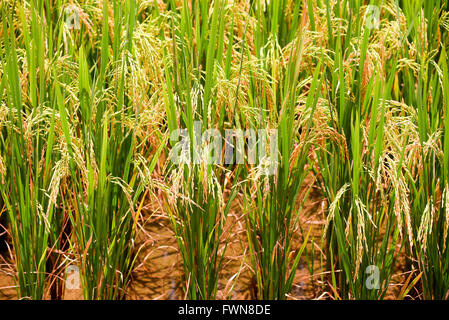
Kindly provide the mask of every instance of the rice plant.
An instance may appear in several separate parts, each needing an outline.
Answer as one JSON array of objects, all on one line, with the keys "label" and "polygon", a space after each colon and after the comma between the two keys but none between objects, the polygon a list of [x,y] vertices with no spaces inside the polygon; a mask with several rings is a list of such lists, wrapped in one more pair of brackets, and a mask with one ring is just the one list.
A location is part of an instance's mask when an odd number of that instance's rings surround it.
[{"label": "rice plant", "polygon": [[[133,105],[127,98],[128,87],[125,81],[130,75],[130,66],[134,63],[132,53],[132,34],[134,30],[135,2],[130,1],[122,12],[118,2],[114,2],[114,11],[121,10],[120,14],[114,14],[114,25],[122,24],[122,19],[127,22],[126,45],[124,49],[114,53],[114,43],[110,47],[108,33],[108,1],[103,1],[103,21],[99,70],[91,77],[89,69],[98,67],[88,57],[82,44],[78,49],[78,73],[79,85],[78,90],[79,110],[82,120],[79,128],[71,128],[64,110],[64,101],[66,94],[57,86],[57,98],[63,124],[67,147],[70,158],[69,162],[73,180],[65,192],[65,207],[69,214],[74,228],[74,237],[76,244],[72,245],[80,261],[83,292],[85,299],[114,299],[124,297],[124,290],[128,283],[133,263],[133,241],[140,212],[137,205],[144,187],[137,167],[139,158],[134,155],[136,140],[135,128],[139,117],[140,105]],[[80,152],[83,157],[82,161],[77,162],[75,152]],[[81,141],[81,145],[75,146],[75,140]],[[117,34],[114,42],[121,42]],[[72,131],[79,133],[73,137]]]},{"label": "rice plant", "polygon": [[[135,275],[152,274],[151,254],[138,256],[144,246],[164,248],[167,243],[157,243],[145,225],[167,218],[166,231],[175,233],[179,260],[173,265],[187,299],[212,299],[244,296],[259,299],[297,299],[311,283],[314,297],[333,299],[449,299],[449,231],[449,72],[448,67],[449,3],[439,0],[321,0],[317,1],[257,0],[81,0],[3,0],[0,5],[0,220],[5,247],[0,257],[13,271],[19,299],[61,299],[69,289],[65,280],[68,265],[79,267],[84,299],[128,299]],[[226,276],[230,260],[240,266],[229,280]],[[239,283],[238,293],[224,286]],[[231,241],[233,256],[228,255]]]},{"label": "rice plant", "polygon": [[[44,68],[44,56],[39,55],[45,43],[43,37],[43,28],[38,26],[43,11],[33,4],[32,31],[35,41],[28,43],[26,51],[19,51],[16,46],[17,39],[14,31],[17,27],[17,20],[10,13],[8,3],[1,6],[3,38],[1,96],[2,94],[2,133],[1,146],[2,168],[2,180],[1,195],[8,215],[17,268],[16,281],[18,288],[18,296],[22,298],[41,299],[46,295],[46,275],[54,271],[46,269],[50,248],[58,245],[60,230],[55,206],[57,193],[52,192],[52,185],[58,173],[55,167],[61,156],[57,151],[57,115],[52,106],[53,101],[44,95],[46,91]],[[26,69],[29,73],[30,88],[23,87],[22,81]],[[23,37],[29,37],[27,28],[24,24]],[[40,72],[36,72],[36,65],[40,65]]]},{"label": "rice plant", "polygon": [[[286,82],[281,85],[285,90],[279,94],[279,102],[274,100],[274,104],[280,103],[282,106],[277,129],[278,134],[270,142],[269,148],[276,147],[269,158],[260,157],[265,154],[266,142],[260,139],[257,144],[260,163],[249,171],[248,176],[250,185],[246,193],[247,227],[248,241],[251,257],[252,267],[255,273],[257,288],[257,299],[286,299],[290,292],[302,253],[307,243],[307,236],[299,249],[293,248],[293,236],[298,227],[299,216],[307,195],[302,200],[298,208],[297,201],[301,186],[310,169],[307,169],[311,140],[309,135],[311,119],[304,117],[297,121],[304,125],[304,134],[299,137],[295,122],[296,97],[302,85],[297,81],[301,62],[303,45],[302,33],[295,38],[296,46],[290,57],[291,60],[285,69],[282,80]],[[309,111],[312,118],[317,101],[316,89],[319,81],[320,62],[311,83],[304,107]],[[275,168],[272,173],[267,170],[266,166]],[[278,144],[279,146],[279,164],[277,162]],[[291,254],[296,251],[295,255]]]},{"label": "rice plant", "polygon": [[[232,201],[236,194],[237,188],[233,187],[225,204],[223,184],[231,185],[238,177],[238,171],[230,172],[220,166],[221,153],[219,149],[214,147],[214,141],[221,133],[217,130],[207,135],[202,132],[210,127],[223,128],[224,109],[220,112],[217,107],[217,101],[212,95],[217,68],[230,68],[230,59],[225,60],[227,65],[222,66],[223,44],[210,36],[217,34],[219,39],[224,38],[225,12],[224,1],[217,1],[210,5],[205,2],[195,2],[193,16],[188,13],[188,2],[183,0],[181,8],[176,8],[174,2],[170,2],[171,12],[172,55],[167,49],[165,53],[167,89],[166,93],[167,121],[172,144],[171,158],[174,163],[169,164],[170,180],[171,186],[166,205],[178,242],[184,269],[184,285],[187,299],[216,299],[219,276],[226,247],[226,243],[222,246],[225,223]],[[179,149],[175,145],[181,134],[188,142]],[[194,38],[189,26],[198,32]],[[201,75],[202,68],[205,68],[206,76]]]},{"label": "rice plant", "polygon": [[[449,150],[448,129],[448,61],[446,50],[447,41],[443,42],[436,41],[432,35],[436,32],[440,32],[441,19],[437,14],[445,6],[437,2],[433,2],[434,11],[428,10],[418,13],[418,8],[412,6],[406,7],[408,21],[411,16],[417,16],[412,34],[416,38],[418,78],[416,87],[408,86],[404,88],[404,96],[405,102],[416,106],[417,136],[411,153],[420,160],[421,165],[412,171],[408,177],[410,192],[411,213],[409,235],[407,246],[412,257],[416,258],[414,265],[421,273],[422,294],[424,299],[447,299],[449,291],[447,254],[448,206],[447,200],[448,154]],[[403,76],[410,85],[412,81],[411,75],[406,73]],[[442,35],[448,34],[446,29]]]}]

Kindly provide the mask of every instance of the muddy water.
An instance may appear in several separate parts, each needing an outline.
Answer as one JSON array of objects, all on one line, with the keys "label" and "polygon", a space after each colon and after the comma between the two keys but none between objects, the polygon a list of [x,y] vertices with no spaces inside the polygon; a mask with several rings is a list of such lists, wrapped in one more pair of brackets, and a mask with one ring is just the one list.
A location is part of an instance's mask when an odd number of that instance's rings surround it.
[{"label": "muddy water", "polygon": [[[136,243],[140,249],[127,293],[126,299],[160,299],[165,300],[185,298],[181,281],[183,272],[181,260],[177,247],[177,243],[168,218],[164,213],[154,206],[155,202],[151,201],[148,206],[144,216],[146,220],[138,234]],[[307,253],[303,253],[296,275],[293,287],[289,299],[303,299],[330,298],[325,292],[325,285],[326,277],[322,262],[326,261],[320,250],[322,232],[325,222],[323,211],[323,198],[317,190],[313,189],[300,216],[300,223],[302,230],[295,230],[294,237],[294,248],[298,249],[302,243],[302,237],[310,228],[311,232],[307,248]],[[228,217],[225,234],[229,241],[219,282],[218,299],[254,299],[254,282],[248,255],[244,216],[241,207],[241,201],[237,198]],[[0,268],[0,299],[16,299],[16,294],[12,277]],[[81,290],[65,290],[64,299],[83,299]],[[392,282],[403,283],[404,279],[402,267],[404,263],[400,261]],[[400,285],[391,284],[391,292],[386,298],[395,298],[400,289]],[[310,255],[314,247],[314,256]]]},{"label": "muddy water", "polygon": [[[140,252],[136,270],[133,274],[133,278],[128,293],[127,299],[185,299],[182,288],[181,277],[183,272],[180,255],[178,253],[176,240],[171,228],[169,219],[161,213],[156,219],[152,219],[144,227],[146,235],[141,232],[139,239],[141,243],[147,238],[147,242]],[[241,202],[237,198],[226,221],[224,236],[228,237],[228,244],[224,260],[223,270],[220,277],[217,299],[254,299],[254,282],[248,254],[244,215],[241,209]],[[325,221],[321,209],[321,198],[318,192],[312,191],[300,218],[302,228],[305,233],[311,228],[310,238],[320,244],[322,230]],[[317,298],[322,291],[322,284],[317,276],[316,282],[312,277],[307,260],[304,255],[298,268],[290,299],[310,299]],[[313,273],[317,274],[321,271],[319,252],[315,251]],[[294,240],[296,249],[302,244],[301,230],[296,230]],[[309,244],[308,251],[310,252],[313,244]]]},{"label": "muddy water", "polygon": [[[139,266],[133,274],[133,279],[129,288],[127,299],[184,299],[181,280],[183,272],[181,259],[178,253],[176,239],[171,229],[170,222],[164,214],[160,214],[156,219],[151,219],[145,226],[146,236],[140,238],[141,243],[146,239],[147,243],[140,253],[138,261]],[[322,195],[317,189],[313,188],[301,213],[300,220],[301,229],[295,230],[294,237],[294,248],[298,249],[303,242],[303,237],[310,230],[309,242],[299,264],[292,290],[289,299],[327,299],[331,298],[326,291],[327,273],[325,269],[325,257],[320,249],[323,231],[326,221],[323,209],[325,205]],[[255,287],[248,251],[244,216],[242,211],[241,201],[237,198],[231,208],[225,227],[225,234],[228,238],[228,245],[219,284],[218,299],[255,299],[254,291]],[[396,298],[404,280],[404,255],[402,254],[396,266],[394,275],[386,299],[392,299]],[[302,190],[299,199],[303,199],[306,190]],[[309,185],[313,183],[312,178],[308,178]]]},{"label": "muddy water", "polygon": [[[152,208],[145,213],[146,221],[138,234],[136,243],[140,249],[127,293],[126,299],[185,299],[181,281],[183,272],[181,259],[178,252],[176,239],[172,230],[168,217],[157,209],[150,205]],[[241,207],[241,202],[237,200],[233,205],[226,224],[224,233],[228,238],[228,243],[218,289],[217,299],[254,299],[254,282],[248,254],[244,216]],[[295,280],[290,299],[309,299],[317,297],[317,286],[312,284],[310,273],[307,267],[307,262],[302,258]],[[301,224],[304,230],[312,229],[311,236],[319,240],[323,221],[312,193],[301,218]],[[0,299],[17,299],[16,291],[10,269],[8,274],[0,268]],[[82,299],[82,289],[65,289],[64,299]],[[295,240],[298,249],[301,242],[298,230]],[[319,271],[319,263],[318,258],[315,264],[315,271]]]},{"label": "muddy water", "polygon": [[139,254],[132,277],[131,284],[127,291],[128,293],[127,299],[159,299],[166,300],[182,298],[182,292],[179,288],[181,287],[179,281],[182,272],[178,266],[178,261],[177,244],[176,239],[172,231],[169,227],[169,218],[159,217],[147,223],[144,227],[146,234],[140,233],[138,239],[138,244],[141,248]]},{"label": "muddy water", "polygon": [[5,273],[0,270],[0,300],[9,300],[16,299],[17,295],[16,294],[16,290],[12,276],[9,275]]}]

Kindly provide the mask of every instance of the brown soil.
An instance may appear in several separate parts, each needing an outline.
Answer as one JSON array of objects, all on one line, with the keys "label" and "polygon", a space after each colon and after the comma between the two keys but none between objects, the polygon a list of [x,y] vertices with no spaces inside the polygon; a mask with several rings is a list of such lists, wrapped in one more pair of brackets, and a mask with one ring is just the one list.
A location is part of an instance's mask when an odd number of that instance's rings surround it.
[{"label": "brown soil", "polygon": [[9,300],[16,299],[17,297],[16,293],[16,289],[12,275],[7,274],[0,266],[0,300]]},{"label": "brown soil", "polygon": [[[138,300],[145,299],[184,299],[183,286],[181,282],[183,270],[177,247],[177,243],[167,215],[161,212],[152,200],[152,205],[147,206],[144,215],[147,221],[141,226],[137,240],[139,252],[126,298]],[[326,299],[330,297],[325,290],[327,274],[324,269],[325,258],[320,249],[322,232],[325,224],[325,218],[323,212],[323,198],[316,189],[312,189],[300,217],[300,223],[302,230],[296,230],[294,240],[296,248],[300,247],[302,239],[310,229],[310,235],[309,242],[300,262],[289,299]],[[218,299],[225,299],[230,297],[234,299],[254,299],[254,283],[248,254],[244,216],[238,198],[233,205],[225,226],[229,231],[224,233],[230,235],[219,286]],[[399,257],[387,299],[393,299],[397,297],[402,284],[408,275],[404,274],[405,257],[402,253]],[[4,267],[0,266],[0,300],[17,298],[12,276]],[[82,299],[82,290],[65,290],[64,299]]]},{"label": "brown soil", "polygon": [[[140,234],[140,242],[148,239],[141,249],[128,293],[127,299],[184,299],[181,278],[183,271],[180,257],[178,253],[176,239],[170,225],[167,215],[161,214],[149,220]],[[218,289],[218,299],[246,299],[254,299],[253,289],[254,283],[248,254],[244,216],[238,198],[233,205],[225,226],[229,231],[224,233],[229,235],[228,243]],[[321,197],[317,191],[313,190],[310,195],[300,218],[304,236],[311,227],[310,239],[313,239],[316,244],[320,243],[322,231],[325,221],[321,208]],[[313,279],[308,269],[304,253],[296,275],[290,299],[310,299],[317,298],[322,292],[322,283],[317,276]],[[315,244],[314,269],[315,276],[321,272],[320,252]],[[295,245],[298,249],[302,242],[301,231],[297,230],[295,238]],[[310,254],[313,245],[309,243],[307,250]]]}]

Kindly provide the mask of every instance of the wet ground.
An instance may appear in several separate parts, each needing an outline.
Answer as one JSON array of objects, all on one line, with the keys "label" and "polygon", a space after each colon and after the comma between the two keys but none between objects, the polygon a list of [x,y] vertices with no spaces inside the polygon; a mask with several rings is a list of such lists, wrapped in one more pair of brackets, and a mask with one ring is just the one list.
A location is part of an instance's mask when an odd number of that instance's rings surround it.
[{"label": "wet ground", "polygon": [[[178,254],[176,239],[170,225],[170,221],[164,214],[160,213],[151,219],[144,227],[147,242],[140,252],[138,261],[128,293],[128,299],[185,299],[181,281],[183,272],[180,257]],[[249,259],[244,216],[241,207],[241,203],[237,197],[226,222],[225,228],[230,231],[224,233],[228,238],[228,243],[218,289],[218,299],[254,299],[254,282]],[[312,268],[312,264],[308,263],[304,254],[301,262],[298,268],[290,299],[309,299],[318,298],[322,291],[319,274],[321,270],[320,253],[317,245],[321,240],[321,236],[325,221],[321,208],[321,198],[316,190],[312,190],[300,218],[303,232],[307,232],[311,228],[310,238],[314,240],[315,253],[313,267],[316,278],[314,282],[308,268]],[[301,232],[298,228],[295,233],[295,245],[298,249],[302,243]],[[310,254],[313,244],[309,242],[308,249],[310,262]]]},{"label": "wet ground", "polygon": [[[157,206],[149,204],[144,213],[145,221],[140,227],[137,242],[139,250],[138,256],[127,292],[126,299],[160,299],[164,300],[177,299],[184,299],[182,280],[183,271],[180,255],[178,254],[177,243],[168,218]],[[299,264],[294,283],[289,299],[326,299],[330,297],[325,290],[326,273],[323,268],[325,258],[320,249],[322,231],[325,224],[325,219],[322,208],[324,208],[323,198],[316,189],[312,189],[301,215],[300,220],[301,229],[296,230],[294,240],[295,248],[299,248],[302,242],[302,237],[311,229],[309,242]],[[227,230],[224,234],[229,237],[223,268],[220,278],[218,294],[218,299],[254,299],[254,282],[248,255],[245,224],[240,202],[237,198],[228,217],[226,226]],[[1,264],[0,269],[0,299],[16,299],[16,293],[11,268],[6,264]],[[392,280],[391,290],[387,298],[394,298],[400,290],[400,285],[394,283],[403,283],[405,277],[400,267],[405,263],[399,262],[396,272]],[[80,289],[65,289],[64,299],[82,299],[82,293]]]}]

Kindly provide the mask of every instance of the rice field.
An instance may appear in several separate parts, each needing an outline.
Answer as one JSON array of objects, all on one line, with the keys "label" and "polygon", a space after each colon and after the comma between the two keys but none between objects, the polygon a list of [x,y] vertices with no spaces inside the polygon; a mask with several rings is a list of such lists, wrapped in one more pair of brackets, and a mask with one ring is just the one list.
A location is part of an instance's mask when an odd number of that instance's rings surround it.
[{"label": "rice field", "polygon": [[0,299],[186,299],[195,300],[240,299],[276,300],[293,299],[358,299],[437,300],[449,298],[449,3],[441,0],[1,0],[0,11]]}]

